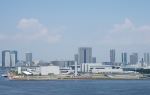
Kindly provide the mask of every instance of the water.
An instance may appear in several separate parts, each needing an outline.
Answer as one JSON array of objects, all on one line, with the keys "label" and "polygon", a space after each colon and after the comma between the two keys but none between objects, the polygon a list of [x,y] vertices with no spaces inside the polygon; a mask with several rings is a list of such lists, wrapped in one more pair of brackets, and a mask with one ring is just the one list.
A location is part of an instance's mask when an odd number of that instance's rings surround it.
[{"label": "water", "polygon": [[38,81],[12,81],[2,78],[0,78],[0,95],[150,95],[150,80],[64,80]]}]

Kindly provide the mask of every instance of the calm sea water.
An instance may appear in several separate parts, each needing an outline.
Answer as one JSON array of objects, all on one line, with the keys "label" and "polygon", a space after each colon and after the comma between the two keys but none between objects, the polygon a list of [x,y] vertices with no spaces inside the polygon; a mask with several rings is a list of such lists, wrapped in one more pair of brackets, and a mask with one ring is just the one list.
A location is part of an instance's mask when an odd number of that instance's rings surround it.
[{"label": "calm sea water", "polygon": [[12,81],[5,79],[1,77],[0,80],[0,95],[150,95],[150,80],[66,80],[48,81]]}]

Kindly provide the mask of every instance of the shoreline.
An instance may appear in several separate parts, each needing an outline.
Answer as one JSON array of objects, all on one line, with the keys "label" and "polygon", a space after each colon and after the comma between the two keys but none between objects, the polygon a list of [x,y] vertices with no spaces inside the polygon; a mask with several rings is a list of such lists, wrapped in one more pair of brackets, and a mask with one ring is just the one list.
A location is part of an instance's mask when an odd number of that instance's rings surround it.
[{"label": "shoreline", "polygon": [[150,79],[141,79],[143,78],[139,79],[114,79],[108,78],[107,79],[105,78],[106,79],[102,78],[97,79],[99,78],[93,79],[88,78],[90,79],[77,79],[73,78],[75,79],[71,78],[73,79],[69,78],[71,79],[43,79],[45,80],[41,79],[8,79],[11,81],[58,81],[65,80],[63,81],[71,80],[69,81],[74,80],[78,80],[76,81],[80,80],[84,80],[82,81],[87,80],[150,80]]},{"label": "shoreline", "polygon": [[40,81],[49,80],[148,80],[150,79],[149,75],[147,76],[143,75],[145,74],[134,73],[126,74],[117,73],[101,74],[103,73],[95,74],[82,74],[78,76],[75,76],[71,74],[72,75],[65,75],[61,74],[57,75],[22,75],[24,74],[19,75],[13,72],[8,72],[7,75],[7,79],[10,80],[28,80],[26,81],[31,80],[40,80],[38,81],[42,80]]},{"label": "shoreline", "polygon": [[16,76],[11,77],[13,76],[10,77],[9,75],[8,78],[10,80],[28,80],[26,81],[30,80],[34,80],[37,81],[35,80],[39,81],[52,80],[149,80],[150,78],[138,77],[125,77],[127,78],[123,77],[118,77],[120,78],[116,77],[112,78],[104,76],[102,77],[103,76],[99,77],[57,77],[43,76],[18,76],[20,77]]}]

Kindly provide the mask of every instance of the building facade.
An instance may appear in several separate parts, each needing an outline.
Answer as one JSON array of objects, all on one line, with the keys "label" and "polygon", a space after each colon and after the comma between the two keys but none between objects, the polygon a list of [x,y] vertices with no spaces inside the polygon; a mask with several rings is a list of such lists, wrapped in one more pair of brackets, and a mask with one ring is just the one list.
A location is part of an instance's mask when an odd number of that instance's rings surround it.
[{"label": "building facade", "polygon": [[91,63],[92,61],[92,48],[90,47],[80,47],[78,50],[78,64],[85,63]]},{"label": "building facade", "polygon": [[113,66],[115,63],[115,49],[111,49],[110,52],[110,61],[112,64]]},{"label": "building facade", "polygon": [[149,53],[144,53],[144,63],[149,66],[150,64],[150,58]]},{"label": "building facade", "polygon": [[17,51],[10,51],[10,60],[11,58],[10,62],[11,60],[10,64],[11,62],[11,67],[15,67],[18,59],[17,58]]},{"label": "building facade", "polygon": [[48,75],[52,74],[56,75],[60,74],[60,70],[59,66],[42,66],[41,65],[40,70],[41,75]]},{"label": "building facade", "polygon": [[122,61],[122,65],[127,65],[127,53],[123,52],[121,55]]},{"label": "building facade", "polygon": [[15,67],[17,62],[17,51],[5,50],[3,51],[2,52],[2,67]]},{"label": "building facade", "polygon": [[70,60],[71,61],[67,60],[65,61],[51,61],[50,63],[55,66],[59,66],[60,68],[65,67],[69,67],[73,65],[74,65],[74,61]]},{"label": "building facade", "polygon": [[33,65],[32,64],[32,53],[25,53],[26,57],[26,64],[29,66]]},{"label": "building facade", "polygon": [[130,55],[130,64],[133,65],[137,64],[138,62],[138,53],[134,53]]}]

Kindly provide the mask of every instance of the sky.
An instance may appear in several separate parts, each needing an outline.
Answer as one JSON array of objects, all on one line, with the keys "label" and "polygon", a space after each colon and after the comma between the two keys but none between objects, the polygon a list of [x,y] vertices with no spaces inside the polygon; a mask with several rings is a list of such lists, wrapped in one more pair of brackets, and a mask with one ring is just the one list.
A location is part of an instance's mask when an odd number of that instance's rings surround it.
[{"label": "sky", "polygon": [[97,57],[97,62],[109,61],[109,49],[115,49],[118,60],[120,62],[121,52],[127,52],[129,55],[133,52],[137,52],[142,55],[145,52],[150,52],[150,5],[149,7],[150,1],[148,0],[0,0],[0,51],[8,49],[13,50],[17,50],[19,55],[19,60],[25,60],[25,52],[33,52],[33,60],[43,60],[47,61],[54,60],[73,60],[74,54],[78,52],[78,47],[92,47],[93,52],[93,56]]}]

